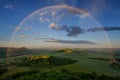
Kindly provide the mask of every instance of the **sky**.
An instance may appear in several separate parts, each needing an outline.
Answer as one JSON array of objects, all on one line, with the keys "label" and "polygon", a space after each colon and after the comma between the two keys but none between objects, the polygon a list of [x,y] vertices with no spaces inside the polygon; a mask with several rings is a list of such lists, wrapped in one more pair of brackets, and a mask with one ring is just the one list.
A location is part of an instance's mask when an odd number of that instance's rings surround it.
[{"label": "sky", "polygon": [[[120,48],[120,36],[119,38],[120,30],[120,15],[119,17],[120,11],[120,1],[118,0],[0,0],[0,47],[8,47],[10,42],[11,36],[13,39],[11,46],[14,47],[21,47],[40,48],[44,48],[53,46],[56,47],[54,48],[59,47],[78,48],[108,48],[112,45],[113,48]],[[32,17],[28,17],[26,21],[21,25],[19,30],[15,31],[20,23],[29,15],[38,10],[40,10],[39,11],[33,14]],[[65,19],[57,20],[53,20],[51,19],[62,17],[62,13],[64,18]],[[59,8],[55,9],[53,8],[55,7],[48,7],[51,6],[57,6],[58,4]],[[74,10],[77,9],[81,10],[79,14],[78,13],[79,11]],[[90,15],[86,17],[86,13]],[[47,11],[46,15],[44,13]],[[83,10],[85,13],[82,13]],[[13,35],[14,33],[14,37],[12,37]],[[65,6],[62,8],[60,7]],[[72,7],[73,9],[69,8]],[[68,10],[67,11],[67,12],[64,11]]]}]

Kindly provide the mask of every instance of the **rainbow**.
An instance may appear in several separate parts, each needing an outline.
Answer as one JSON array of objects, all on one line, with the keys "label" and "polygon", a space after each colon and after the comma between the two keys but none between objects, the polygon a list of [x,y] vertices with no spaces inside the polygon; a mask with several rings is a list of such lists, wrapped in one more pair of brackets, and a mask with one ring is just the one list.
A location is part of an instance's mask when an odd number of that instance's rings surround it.
[{"label": "rainbow", "polygon": [[[9,48],[10,48],[12,43],[11,43],[16,33],[20,28],[22,25],[23,23],[24,25],[24,22],[28,20],[28,18],[32,17],[33,15],[43,10],[49,9],[52,8],[63,8],[68,10],[69,11],[73,10],[80,13],[85,14],[85,15],[88,14],[87,12],[81,9],[76,8],[63,4],[65,5],[58,5],[50,6],[40,9],[37,10],[28,15],[28,16],[21,21],[15,29],[10,39],[8,46],[6,57],[7,61],[8,61],[9,52]],[[112,50],[112,45],[110,40],[106,32],[104,31],[103,31],[105,35],[105,36],[108,40],[110,42],[109,46]],[[91,17],[94,21],[100,25],[100,23],[94,18],[90,15],[88,16]],[[110,57],[113,58],[113,57],[114,56]]]}]

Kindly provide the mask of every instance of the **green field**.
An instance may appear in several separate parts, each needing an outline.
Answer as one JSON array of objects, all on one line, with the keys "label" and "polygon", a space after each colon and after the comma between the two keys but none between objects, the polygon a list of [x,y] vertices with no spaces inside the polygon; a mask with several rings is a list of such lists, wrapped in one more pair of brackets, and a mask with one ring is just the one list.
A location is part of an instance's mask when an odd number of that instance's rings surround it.
[{"label": "green field", "polygon": [[[64,52],[58,52],[53,50],[49,52],[47,51],[41,52],[37,51],[36,55],[35,53],[31,55],[33,55],[36,56],[54,56],[62,58],[67,58],[75,60],[77,60],[77,62],[72,64],[63,65],[55,66],[51,66],[51,68],[45,67],[38,67],[37,70],[42,72],[47,71],[53,70],[54,71],[58,71],[62,69],[65,69],[70,71],[71,72],[78,72],[89,73],[94,72],[98,75],[102,75],[103,73],[103,75],[112,76],[120,76],[120,70],[113,68],[109,65],[111,65],[111,61],[113,58],[113,54],[111,52],[107,51],[93,50],[94,51],[84,50],[76,50],[70,53]],[[17,73],[28,71],[31,71],[31,67],[27,66],[20,66],[12,65],[8,65],[8,71],[1,75],[0,77],[1,79],[7,77],[5,76],[13,75]],[[12,62],[14,62],[14,59],[19,57],[32,56],[30,55],[32,54],[29,55],[23,55],[19,56],[9,57],[9,63]]]}]

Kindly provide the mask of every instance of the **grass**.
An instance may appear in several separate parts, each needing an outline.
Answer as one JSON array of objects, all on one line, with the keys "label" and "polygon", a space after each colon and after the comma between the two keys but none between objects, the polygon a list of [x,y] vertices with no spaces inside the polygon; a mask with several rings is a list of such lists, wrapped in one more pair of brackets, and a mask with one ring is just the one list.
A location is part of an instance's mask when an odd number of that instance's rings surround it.
[{"label": "grass", "polygon": [[[34,54],[35,56],[40,55],[51,56],[55,56],[59,57],[68,58],[76,60],[78,60],[78,62],[73,64],[64,65],[56,66],[55,66],[50,69],[56,70],[60,70],[60,69],[64,68],[73,72],[82,72],[86,73],[95,72],[100,75],[100,74],[104,74],[110,76],[118,76],[120,75],[120,71],[111,67],[110,66],[111,62],[109,61],[100,60],[92,59],[89,58],[99,58],[110,59],[112,58],[112,54],[110,52],[110,55],[107,51],[103,52],[105,51],[100,52],[102,51],[97,51],[93,53],[91,51],[90,53],[88,52],[83,51],[83,52],[78,53],[74,53],[74,52],[69,54],[63,53],[47,53],[49,52]],[[27,67],[10,66],[9,65],[8,69],[9,67],[9,71],[1,76],[4,77],[9,75],[12,75],[19,72],[29,71],[31,69]],[[41,68],[38,70],[42,71],[46,71],[51,70],[47,68]],[[12,60],[14,59],[11,56]],[[28,56],[27,54],[26,56]]]},{"label": "grass", "polygon": [[8,68],[8,72],[7,72],[4,74],[0,76],[0,78],[3,78],[7,76],[16,74],[17,73],[26,71],[30,71],[30,68],[28,67],[23,67],[13,66],[9,66]]},{"label": "grass", "polygon": [[65,57],[77,60],[80,61],[78,63],[64,66],[61,66],[71,70],[79,72],[93,72],[93,71],[99,74],[105,74],[111,76],[119,76],[120,75],[120,71],[118,71],[118,70],[111,67],[110,66],[111,62],[110,61],[96,60],[90,59],[87,57],[94,58],[98,58],[111,59],[112,55],[113,54],[108,54],[107,52],[106,55],[104,51],[104,54],[100,53],[95,53],[89,54],[91,53],[85,54],[87,53],[82,53],[78,54],[80,53],[75,53],[67,54],[63,53],[59,54],[60,53],[50,54],[47,55],[53,55],[63,57]]}]

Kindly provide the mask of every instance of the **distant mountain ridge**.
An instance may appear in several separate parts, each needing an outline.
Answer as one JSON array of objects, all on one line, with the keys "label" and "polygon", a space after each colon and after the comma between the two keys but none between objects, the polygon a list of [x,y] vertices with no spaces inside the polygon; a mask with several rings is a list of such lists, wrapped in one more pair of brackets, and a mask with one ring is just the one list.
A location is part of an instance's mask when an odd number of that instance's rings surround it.
[{"label": "distant mountain ridge", "polygon": [[0,58],[2,58],[6,57],[7,53],[11,53],[11,56],[16,55],[24,54],[30,50],[25,47],[18,48],[14,48],[10,47],[12,48],[4,47],[0,47]]}]

